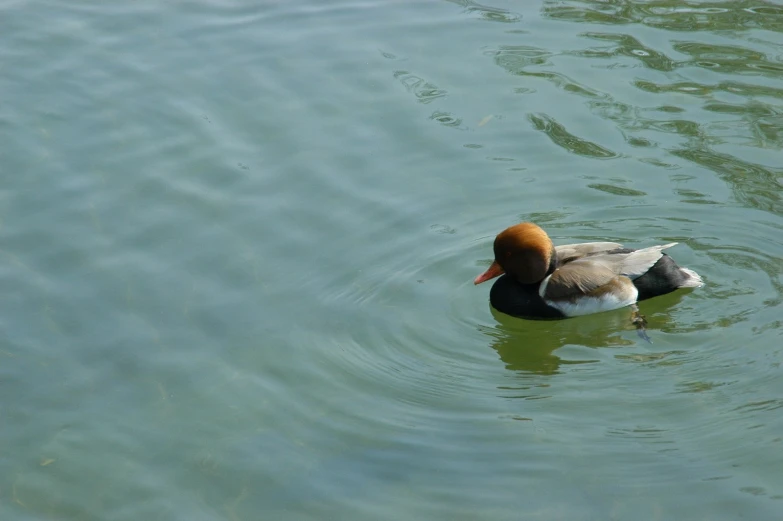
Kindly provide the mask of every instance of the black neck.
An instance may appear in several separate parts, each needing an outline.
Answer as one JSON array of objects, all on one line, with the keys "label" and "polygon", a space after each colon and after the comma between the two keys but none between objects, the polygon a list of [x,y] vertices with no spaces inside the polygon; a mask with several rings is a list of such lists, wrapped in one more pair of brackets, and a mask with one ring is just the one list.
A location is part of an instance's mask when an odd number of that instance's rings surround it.
[{"label": "black neck", "polygon": [[557,268],[557,257],[556,250],[553,244],[550,255],[550,262],[545,276],[551,275]]}]

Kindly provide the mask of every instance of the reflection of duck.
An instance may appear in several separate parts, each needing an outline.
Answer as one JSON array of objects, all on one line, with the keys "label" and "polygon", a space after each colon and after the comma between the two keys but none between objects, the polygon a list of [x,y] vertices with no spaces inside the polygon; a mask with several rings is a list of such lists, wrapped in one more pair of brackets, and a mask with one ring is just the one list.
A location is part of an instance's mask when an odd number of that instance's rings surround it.
[{"label": "reflection of duck", "polygon": [[475,285],[503,274],[490,290],[490,301],[494,309],[513,316],[536,319],[569,317],[590,314],[634,305],[637,301],[669,293],[679,288],[698,287],[703,283],[699,275],[689,269],[679,267],[663,250],[677,244],[673,243],[634,250],[612,242],[597,242],[566,245],[555,247],[544,230],[532,223],[521,223],[506,229],[497,236],[494,242],[495,259],[489,269],[474,280]]},{"label": "reflection of duck", "polygon": [[[507,369],[538,374],[557,374],[561,365],[589,363],[593,361],[588,359],[570,360],[556,354],[556,350],[568,345],[595,348],[628,346],[634,343],[620,332],[627,328],[627,314],[620,312],[606,313],[598,317],[580,317],[567,321],[540,320],[532,322],[523,322],[490,308],[493,316],[497,322],[496,326],[481,327],[482,332],[491,337],[491,347],[496,350]],[[677,305],[684,296],[683,292],[670,295],[646,306],[645,312],[649,314],[656,324],[656,330],[667,331],[677,331],[678,327],[668,310]]]}]

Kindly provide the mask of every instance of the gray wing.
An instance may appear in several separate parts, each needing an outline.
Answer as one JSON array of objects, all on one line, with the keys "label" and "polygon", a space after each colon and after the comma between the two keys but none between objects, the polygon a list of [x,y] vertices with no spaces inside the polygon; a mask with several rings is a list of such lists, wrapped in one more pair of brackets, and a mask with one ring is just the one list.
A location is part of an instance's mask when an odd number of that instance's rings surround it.
[{"label": "gray wing", "polygon": [[[670,243],[665,245],[659,245],[641,249],[635,251],[627,254],[610,255],[605,257],[618,257],[617,261],[620,263],[619,269],[621,274],[633,279],[637,278],[646,273],[663,255],[662,250],[675,246],[677,243]],[[601,257],[602,261],[605,258]]]},{"label": "gray wing", "polygon": [[589,254],[611,251],[623,247],[621,244],[610,242],[591,242],[589,243],[580,243],[557,246],[555,248],[558,261],[561,264],[567,260],[574,260]]},{"label": "gray wing", "polygon": [[[546,287],[544,297],[552,299],[561,299],[586,294],[610,282],[620,274],[632,279],[638,278],[649,270],[663,255],[662,251],[677,244],[677,242],[640,249],[629,253],[614,253],[605,255],[599,254],[572,260],[559,267],[550,277]],[[622,246],[612,243],[588,243],[573,246],[584,246],[596,244],[613,245],[612,250]],[[587,254],[581,249],[582,256]],[[558,259],[561,251],[558,251]]]},{"label": "gray wing", "polygon": [[625,275],[632,279],[637,278],[647,272],[662,256],[662,251],[679,243],[672,243],[639,249],[629,253],[613,253],[606,255],[600,255],[600,253],[623,248],[621,244],[609,242],[596,242],[592,243],[572,244],[555,247],[558,263],[561,265],[575,261],[590,254],[590,261],[604,263],[619,274]]}]

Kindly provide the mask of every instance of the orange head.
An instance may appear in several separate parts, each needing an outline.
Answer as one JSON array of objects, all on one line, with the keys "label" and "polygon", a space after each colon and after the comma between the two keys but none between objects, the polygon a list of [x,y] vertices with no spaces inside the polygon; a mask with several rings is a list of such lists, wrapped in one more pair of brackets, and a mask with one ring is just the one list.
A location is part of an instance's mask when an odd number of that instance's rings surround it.
[{"label": "orange head", "polygon": [[545,231],[535,224],[527,222],[509,227],[498,235],[494,242],[494,249],[495,259],[489,269],[474,280],[475,285],[497,277],[505,272],[523,284],[532,284],[542,281],[550,270],[550,266],[555,258],[554,246]]}]

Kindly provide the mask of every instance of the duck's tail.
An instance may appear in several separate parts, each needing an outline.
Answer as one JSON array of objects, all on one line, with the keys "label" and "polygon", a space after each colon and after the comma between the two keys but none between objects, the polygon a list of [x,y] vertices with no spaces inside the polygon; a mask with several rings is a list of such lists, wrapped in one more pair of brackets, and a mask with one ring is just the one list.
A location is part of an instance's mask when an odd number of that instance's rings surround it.
[{"label": "duck's tail", "polygon": [[688,277],[679,284],[679,288],[701,287],[704,283],[701,277],[694,271],[688,268],[680,267],[680,271]]}]

